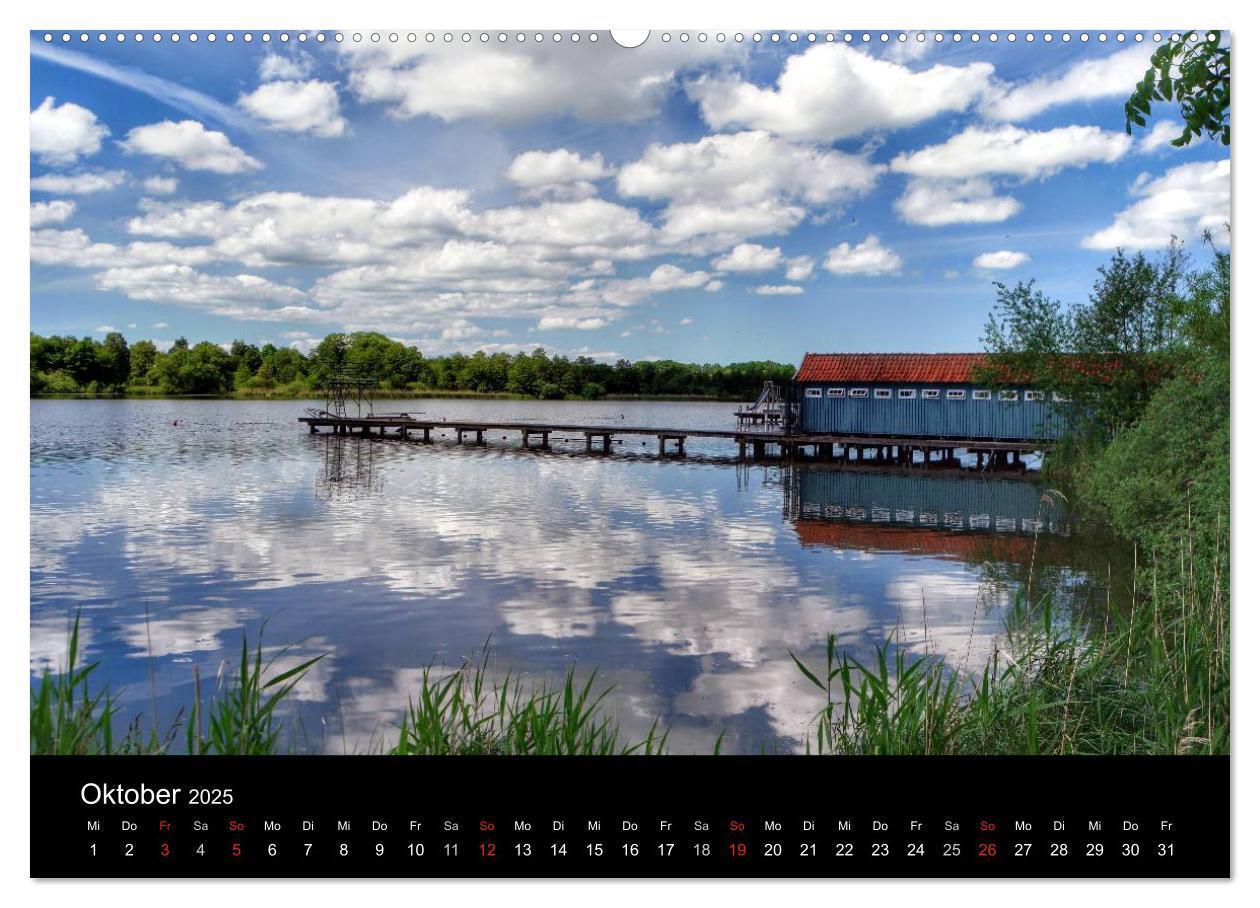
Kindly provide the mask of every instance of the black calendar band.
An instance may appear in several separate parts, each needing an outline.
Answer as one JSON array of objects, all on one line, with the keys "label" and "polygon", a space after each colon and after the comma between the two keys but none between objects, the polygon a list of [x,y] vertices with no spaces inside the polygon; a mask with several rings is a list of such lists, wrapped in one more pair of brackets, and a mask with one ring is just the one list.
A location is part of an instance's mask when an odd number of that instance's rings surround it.
[{"label": "black calendar band", "polygon": [[1229,876],[1229,759],[1220,757],[1062,758],[820,758],[816,757],[420,758],[298,756],[255,758],[122,757],[32,757],[32,875],[38,877],[955,877],[1220,877]]}]

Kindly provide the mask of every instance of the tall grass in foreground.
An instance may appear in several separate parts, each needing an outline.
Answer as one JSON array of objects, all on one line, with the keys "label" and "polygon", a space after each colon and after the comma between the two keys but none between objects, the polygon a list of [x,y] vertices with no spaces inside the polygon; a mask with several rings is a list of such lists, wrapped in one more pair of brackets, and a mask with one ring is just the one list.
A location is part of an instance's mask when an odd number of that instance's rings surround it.
[{"label": "tall grass in foreground", "polygon": [[113,752],[115,747],[113,736],[114,703],[105,690],[91,693],[87,680],[98,664],[78,665],[80,620],[77,614],[69,637],[67,670],[56,674],[46,669],[38,688],[32,692],[30,731],[32,753],[63,755]]},{"label": "tall grass in foreground", "polygon": [[[80,665],[78,615],[69,636],[66,670],[58,673],[46,670],[31,699],[31,753],[36,754],[168,754],[182,726],[186,754],[255,755],[279,753],[283,748],[285,725],[277,712],[321,655],[277,674],[276,663],[287,651],[265,659],[261,637],[252,652],[243,637],[238,670],[220,673],[208,700],[203,703],[199,673],[194,670],[193,701],[160,736],[155,727],[145,735],[138,716],[121,737],[114,737],[117,703],[106,687],[93,692],[88,682],[98,663]],[[581,683],[571,667],[558,687],[545,684],[527,688],[520,677],[510,673],[495,681],[488,670],[489,650],[486,646],[479,657],[445,676],[429,669],[423,673],[419,691],[405,711],[395,743],[377,750],[392,754],[514,754],[559,755],[664,754],[668,734],[654,722],[643,741],[628,741],[604,709],[612,687],[596,690],[594,673]]]},{"label": "tall grass in foreground", "polygon": [[1032,606],[1021,595],[1008,619],[1004,640],[973,678],[966,678],[931,656],[913,656],[887,642],[876,648],[873,669],[838,651],[834,635],[828,641],[826,669],[816,673],[794,656],[798,669],[826,697],[808,746],[811,751],[832,754],[1221,754],[1229,753],[1229,604],[1219,551],[1197,575],[1189,550],[1173,574],[1156,562],[1145,574],[1147,589],[1135,588],[1133,601],[1126,609],[1110,603],[1102,628],[1056,620],[1048,600]]},{"label": "tall grass in foreground", "polygon": [[134,719],[120,738],[114,735],[114,721],[118,711],[115,699],[105,687],[93,693],[87,680],[100,663],[79,666],[80,617],[76,615],[69,639],[65,672],[46,670],[31,700],[31,754],[167,754],[183,724],[189,754],[267,754],[279,751],[283,723],[275,712],[310,668],[324,656],[315,657],[277,675],[272,672],[276,660],[285,654],[285,650],[264,662],[261,635],[251,658],[247,640],[243,638],[239,670],[226,679],[221,672],[206,706],[202,704],[199,675],[194,672],[194,699],[191,708],[181,712],[161,735],[155,717],[148,734],[142,732],[140,717]]},{"label": "tall grass in foreground", "polygon": [[664,753],[669,732],[658,733],[655,721],[642,741],[625,741],[618,725],[601,709],[613,687],[594,690],[594,672],[582,683],[571,666],[559,687],[545,684],[526,689],[521,678],[509,672],[500,680],[493,680],[488,670],[489,651],[483,647],[481,656],[442,678],[425,669],[417,696],[410,701],[401,721],[397,743],[387,752],[397,755],[489,754],[494,755],[652,755]]}]

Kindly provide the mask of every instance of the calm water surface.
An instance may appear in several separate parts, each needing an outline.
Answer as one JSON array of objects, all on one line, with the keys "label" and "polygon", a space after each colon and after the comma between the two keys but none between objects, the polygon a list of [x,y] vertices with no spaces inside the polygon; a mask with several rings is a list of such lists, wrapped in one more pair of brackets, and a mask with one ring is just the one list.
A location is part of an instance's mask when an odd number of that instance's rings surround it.
[{"label": "calm water surface", "polygon": [[[312,436],[296,422],[305,402],[39,400],[31,402],[31,677],[64,664],[68,622],[81,606],[87,655],[118,696],[124,716],[168,725],[191,699],[194,665],[205,683],[238,659],[243,632],[253,642],[265,620],[265,643],[287,664],[327,652],[296,691],[297,749],[334,752],[363,750],[388,737],[426,665],[455,666],[490,639],[496,667],[554,680],[573,663],[617,686],[610,703],[625,730],[640,733],[658,716],[670,727],[674,752],[707,751],[722,729],[729,751],[797,748],[819,704],[788,654],[818,663],[830,631],[859,659],[891,635],[913,652],[933,654],[962,670],[975,669],[997,644],[1016,580],[1027,580],[1036,535],[1035,585],[1070,608],[1087,608],[1105,595],[1106,554],[1030,481],[936,473],[735,465],[730,442],[690,441],[687,462],[655,460],[655,439],[624,439],[609,459],[580,454],[581,439],[556,439],[551,453],[521,452],[518,437],[492,433],[486,448]],[[732,424],[730,404],[411,400],[379,403],[376,410],[451,417],[724,428]]]}]

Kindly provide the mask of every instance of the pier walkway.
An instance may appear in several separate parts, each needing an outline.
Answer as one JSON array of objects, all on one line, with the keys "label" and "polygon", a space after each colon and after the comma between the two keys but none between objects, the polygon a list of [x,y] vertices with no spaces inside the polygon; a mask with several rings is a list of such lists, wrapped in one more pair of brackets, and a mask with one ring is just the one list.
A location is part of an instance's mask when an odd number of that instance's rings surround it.
[{"label": "pier walkway", "polygon": [[522,447],[549,449],[551,434],[583,436],[587,453],[609,454],[614,436],[655,437],[660,456],[685,456],[687,438],[726,439],[738,446],[739,457],[793,459],[809,452],[815,460],[896,463],[905,465],[955,462],[958,448],[977,455],[989,467],[1021,467],[1020,454],[1048,450],[1049,443],[1036,441],[977,439],[889,437],[791,433],[776,429],[741,428],[724,430],[695,428],[547,422],[420,419],[405,413],[350,417],[319,413],[298,418],[313,434],[323,430],[338,434],[376,435],[409,438],[414,434],[420,442],[431,443],[434,431],[452,431],[461,445],[468,437],[477,445],[483,444],[488,431],[520,432]]}]

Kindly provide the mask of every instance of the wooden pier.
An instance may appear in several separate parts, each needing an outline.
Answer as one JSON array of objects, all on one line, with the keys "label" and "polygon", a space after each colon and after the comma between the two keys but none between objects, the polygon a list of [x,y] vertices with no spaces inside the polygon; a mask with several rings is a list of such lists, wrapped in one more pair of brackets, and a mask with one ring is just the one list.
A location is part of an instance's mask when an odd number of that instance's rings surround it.
[{"label": "wooden pier", "polygon": [[485,445],[487,431],[520,433],[522,448],[549,449],[552,433],[584,437],[586,453],[609,455],[616,436],[656,437],[659,456],[685,457],[688,438],[728,440],[737,446],[739,459],[812,459],[826,462],[888,464],[907,466],[958,466],[958,450],[977,455],[977,464],[988,469],[1023,469],[1022,454],[1048,450],[1049,443],[1038,441],[857,436],[806,434],[743,427],[732,430],[623,425],[420,419],[404,413],[366,416],[338,416],[326,413],[299,417],[313,435],[323,430],[340,435],[389,436],[432,443],[434,431],[452,431],[460,445],[469,437],[477,445]]}]

